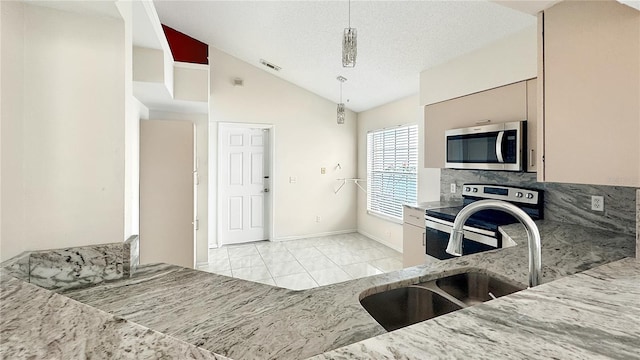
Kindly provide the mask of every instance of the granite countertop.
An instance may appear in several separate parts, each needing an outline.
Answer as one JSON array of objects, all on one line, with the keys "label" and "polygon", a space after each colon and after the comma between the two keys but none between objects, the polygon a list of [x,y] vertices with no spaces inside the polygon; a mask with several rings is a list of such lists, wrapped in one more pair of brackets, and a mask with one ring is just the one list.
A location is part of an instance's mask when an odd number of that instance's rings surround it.
[{"label": "granite countertop", "polygon": [[[353,344],[359,343],[332,353],[336,356],[346,356],[357,347],[363,351],[357,355],[367,356],[368,348],[362,348],[362,339],[368,344],[380,340],[381,347],[385,341],[397,341],[391,335],[404,332],[434,322],[443,326],[449,323],[481,321],[483,314],[475,308],[486,309],[484,305],[463,310],[388,334],[358,303],[362,293],[373,293],[386,289],[430,280],[448,273],[456,273],[471,268],[481,269],[502,275],[522,284],[526,284],[528,263],[525,229],[519,224],[504,226],[503,231],[522,245],[418,266],[393,272],[303,291],[294,291],[174,266],[158,264],[143,267],[130,279],[84,289],[67,291],[64,295],[112,314],[215,353],[237,359],[302,359]],[[550,221],[538,221],[542,239],[543,284],[603,264],[634,255],[635,240],[632,236]],[[509,300],[528,304],[541,290],[535,288],[520,295],[516,294],[487,303],[501,304]],[[461,335],[467,343],[486,341],[483,333],[469,331],[469,335]],[[489,318],[498,329],[506,323],[497,316]],[[580,294],[591,286],[587,281],[584,289],[571,285],[566,291],[574,290]],[[417,346],[407,348],[407,357],[424,350]],[[525,339],[520,339],[523,349],[530,346]],[[403,346],[398,345],[399,354],[405,355]],[[571,311],[557,316],[572,316]],[[428,336],[418,330],[422,337]],[[565,326],[576,326],[575,322]],[[487,329],[487,322],[481,325]]]},{"label": "granite countertop", "polygon": [[131,322],[78,302],[64,296],[10,276],[5,270],[0,270],[0,312],[1,316],[0,349],[0,359],[83,359],[87,358],[134,359],[215,359],[222,360],[227,358]]},{"label": "granite countertop", "polygon": [[407,203],[403,204],[403,205],[413,209],[420,210],[428,210],[441,208],[452,207],[462,206],[463,204],[462,200],[458,201],[453,200],[451,201],[437,201],[429,202],[411,203]]},{"label": "granite countertop", "polygon": [[640,337],[640,260],[627,258],[488,302],[468,308],[329,352],[312,358],[317,360],[322,359],[425,359],[426,354],[431,358],[478,359],[639,359]]},{"label": "granite countertop", "polygon": [[[632,236],[548,221],[538,221],[542,237],[543,282],[547,284],[421,323],[387,334],[359,304],[361,295],[428,280],[473,268],[496,273],[523,284],[527,281],[527,249],[524,228],[518,224],[506,226],[501,230],[522,245],[404,269],[398,271],[303,291],[293,291],[165,264],[147,265],[131,278],[88,288],[68,291],[61,295],[21,281],[1,270],[0,321],[0,356],[11,358],[48,358],[52,355],[67,358],[103,357],[120,358],[193,358],[202,359],[230,357],[236,359],[302,359],[310,356],[380,358],[392,353],[398,356],[419,358],[441,345],[440,336],[425,342],[425,327],[436,334],[441,330],[458,348],[458,356],[483,357],[469,348],[491,348],[492,339],[487,333],[506,334],[505,347],[513,357],[547,356],[564,345],[554,341],[555,331],[566,335],[557,339],[569,342],[563,349],[591,355],[598,350],[586,345],[595,337],[607,339],[607,349],[617,348],[622,357],[627,355],[626,349],[640,338],[633,328],[638,322],[638,264],[625,260],[594,271],[602,276],[583,274],[548,283],[553,280],[633,255],[636,241]],[[543,352],[536,352],[527,336],[532,334],[549,343]],[[533,321],[539,317],[556,319],[542,323]],[[491,350],[493,355],[505,355],[499,347]],[[440,349],[442,356],[453,356],[449,349]],[[611,323],[599,329],[595,326],[606,319]],[[517,325],[523,329],[517,332],[510,330]],[[600,321],[593,313],[603,312]]]}]

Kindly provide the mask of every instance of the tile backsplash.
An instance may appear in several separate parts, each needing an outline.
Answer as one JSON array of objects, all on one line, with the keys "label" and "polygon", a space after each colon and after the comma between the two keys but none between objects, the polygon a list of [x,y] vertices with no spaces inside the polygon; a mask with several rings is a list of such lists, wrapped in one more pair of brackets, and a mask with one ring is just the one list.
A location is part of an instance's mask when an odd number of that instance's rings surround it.
[{"label": "tile backsplash", "polygon": [[636,194],[636,258],[640,260],[640,189],[637,189]]},{"label": "tile backsplash", "polygon": [[[628,187],[574,184],[550,183],[541,183],[536,181],[536,173],[493,171],[441,169],[441,201],[461,199],[461,193],[462,185],[466,183],[476,183],[499,184],[532,188],[545,191],[545,219],[575,224],[629,234],[637,234],[638,220],[636,219],[640,211],[637,207],[636,192],[640,193],[636,188]],[[591,210],[591,195],[599,195],[604,197],[605,211],[601,212]],[[449,193],[450,183],[455,183],[458,189],[456,193]]]}]

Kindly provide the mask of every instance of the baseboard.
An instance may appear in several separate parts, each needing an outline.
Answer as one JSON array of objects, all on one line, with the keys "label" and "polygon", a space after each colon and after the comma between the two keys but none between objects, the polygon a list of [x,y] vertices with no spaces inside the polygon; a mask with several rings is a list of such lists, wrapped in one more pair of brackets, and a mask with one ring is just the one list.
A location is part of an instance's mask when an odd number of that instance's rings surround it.
[{"label": "baseboard", "polygon": [[357,231],[356,229],[348,229],[346,230],[342,230],[327,232],[311,234],[308,234],[297,236],[277,237],[273,239],[270,240],[276,242],[282,241],[297,240],[301,239],[318,237],[345,234],[358,232]]},{"label": "baseboard", "polygon": [[392,249],[401,253],[402,253],[402,249],[401,247],[399,248],[396,246],[378,237],[372,235],[360,230],[356,231],[364,236],[365,236],[388,247]]},{"label": "baseboard", "polygon": [[201,266],[208,265],[208,262],[197,262],[196,265],[195,269],[196,267],[196,269]]}]

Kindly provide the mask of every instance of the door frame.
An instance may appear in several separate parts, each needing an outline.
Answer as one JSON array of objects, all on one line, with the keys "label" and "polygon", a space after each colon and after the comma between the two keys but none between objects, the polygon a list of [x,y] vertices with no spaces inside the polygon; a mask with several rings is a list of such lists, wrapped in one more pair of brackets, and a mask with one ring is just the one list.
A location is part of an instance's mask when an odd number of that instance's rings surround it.
[{"label": "door frame", "polygon": [[222,133],[221,128],[250,128],[268,130],[267,146],[265,150],[269,165],[264,168],[268,168],[269,174],[269,194],[265,196],[265,209],[268,213],[265,222],[268,227],[267,236],[269,241],[273,241],[275,232],[274,224],[275,198],[276,188],[274,179],[275,177],[275,127],[271,124],[243,123],[225,122],[218,122],[217,131],[217,143],[216,147],[217,155],[217,161],[216,168],[217,172],[216,197],[216,245],[218,249],[221,245],[221,221],[223,206],[221,199],[222,187],[222,182],[221,173],[218,168],[222,162],[221,157],[221,149],[222,143],[221,139]]}]

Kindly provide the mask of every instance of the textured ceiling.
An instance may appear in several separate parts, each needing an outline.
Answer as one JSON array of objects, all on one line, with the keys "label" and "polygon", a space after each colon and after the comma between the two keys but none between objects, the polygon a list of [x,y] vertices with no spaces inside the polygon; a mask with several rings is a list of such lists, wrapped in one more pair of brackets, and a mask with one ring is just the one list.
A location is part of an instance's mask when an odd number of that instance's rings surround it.
[{"label": "textured ceiling", "polygon": [[[536,17],[487,1],[352,1],[351,6],[351,25],[358,30],[358,55],[356,68],[341,68],[341,33],[348,23],[348,1],[163,1],[155,0],[155,5],[161,22],[314,93],[335,102],[339,101],[339,83],[335,77],[342,75],[348,79],[343,88],[343,96],[349,109],[360,112],[418,92],[420,71],[472,51],[536,23]],[[280,66],[282,70],[276,73],[258,64],[261,58]]]}]

